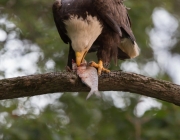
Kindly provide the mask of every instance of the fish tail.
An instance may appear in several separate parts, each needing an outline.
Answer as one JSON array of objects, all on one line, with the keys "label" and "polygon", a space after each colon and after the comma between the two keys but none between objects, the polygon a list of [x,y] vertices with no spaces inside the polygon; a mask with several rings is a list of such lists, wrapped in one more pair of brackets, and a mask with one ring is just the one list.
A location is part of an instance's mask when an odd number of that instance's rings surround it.
[{"label": "fish tail", "polygon": [[98,90],[94,92],[97,97],[101,97],[101,95],[99,91]]},{"label": "fish tail", "polygon": [[97,90],[93,91],[95,90],[91,90],[87,96],[86,99],[87,101],[93,94],[94,93],[97,97],[101,97],[101,95],[99,91]]}]

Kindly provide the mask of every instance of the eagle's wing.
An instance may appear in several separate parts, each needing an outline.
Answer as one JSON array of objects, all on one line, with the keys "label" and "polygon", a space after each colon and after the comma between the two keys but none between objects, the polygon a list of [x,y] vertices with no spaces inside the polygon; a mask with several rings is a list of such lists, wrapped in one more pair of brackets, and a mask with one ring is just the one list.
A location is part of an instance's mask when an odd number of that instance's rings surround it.
[{"label": "eagle's wing", "polygon": [[127,12],[127,8],[123,5],[123,0],[93,0],[93,5],[100,17],[109,27],[117,33],[118,33],[120,37],[128,37],[133,41],[135,41],[135,38],[132,32],[131,28],[131,24],[130,19]]},{"label": "eagle's wing", "polygon": [[68,44],[70,41],[69,37],[66,35],[67,30],[66,32],[65,27],[65,26],[62,20],[61,9],[61,7],[62,5],[60,0],[58,1],[56,0],[53,5],[52,8],[54,20],[55,23],[60,36],[64,43]]}]

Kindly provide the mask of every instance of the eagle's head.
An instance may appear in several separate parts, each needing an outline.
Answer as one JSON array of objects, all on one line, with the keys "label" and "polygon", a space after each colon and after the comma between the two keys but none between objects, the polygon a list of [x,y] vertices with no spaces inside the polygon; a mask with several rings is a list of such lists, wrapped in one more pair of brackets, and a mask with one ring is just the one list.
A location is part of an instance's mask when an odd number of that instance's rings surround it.
[{"label": "eagle's head", "polygon": [[81,66],[80,65],[94,42],[101,33],[102,29],[102,26],[100,22],[97,18],[98,17],[93,17],[87,13],[86,12],[87,16],[85,19],[80,17],[76,15],[71,15],[69,19],[64,21],[68,37],[70,38],[72,47],[75,52],[76,58],[76,62],[77,66]]}]

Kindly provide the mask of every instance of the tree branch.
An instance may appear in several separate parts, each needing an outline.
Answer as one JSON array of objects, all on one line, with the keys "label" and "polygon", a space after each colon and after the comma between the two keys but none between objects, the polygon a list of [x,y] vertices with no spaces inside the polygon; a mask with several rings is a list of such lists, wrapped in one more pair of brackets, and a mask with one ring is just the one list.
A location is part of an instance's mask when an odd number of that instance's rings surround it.
[{"label": "tree branch", "polygon": [[[82,83],[79,78],[75,74],[67,72],[59,72],[57,73],[50,73],[35,75],[26,76],[6,79],[0,80],[0,100],[7,99],[30,96],[45,94],[49,93],[62,92],[83,92],[91,90]],[[99,91],[123,91],[128,92],[135,93],[147,96],[152,97],[175,104],[180,106],[180,86],[166,81],[161,80],[157,80],[152,78],[137,74],[133,73],[129,73],[120,71],[115,71],[108,74],[102,74],[99,78]]]}]

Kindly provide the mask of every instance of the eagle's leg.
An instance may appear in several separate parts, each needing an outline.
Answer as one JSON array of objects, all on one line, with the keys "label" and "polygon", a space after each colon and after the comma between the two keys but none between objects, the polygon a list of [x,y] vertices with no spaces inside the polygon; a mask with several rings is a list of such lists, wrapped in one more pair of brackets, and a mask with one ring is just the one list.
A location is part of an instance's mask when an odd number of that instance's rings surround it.
[{"label": "eagle's leg", "polygon": [[91,66],[92,66],[98,69],[98,76],[99,74],[100,76],[102,71],[108,73],[111,71],[103,67],[103,63],[102,60],[99,60],[98,64],[93,61],[91,62]]},{"label": "eagle's leg", "polygon": [[72,60],[76,60],[75,51],[73,49],[71,44],[70,43],[69,48],[68,58],[66,70],[70,72],[71,70],[72,72]]}]

